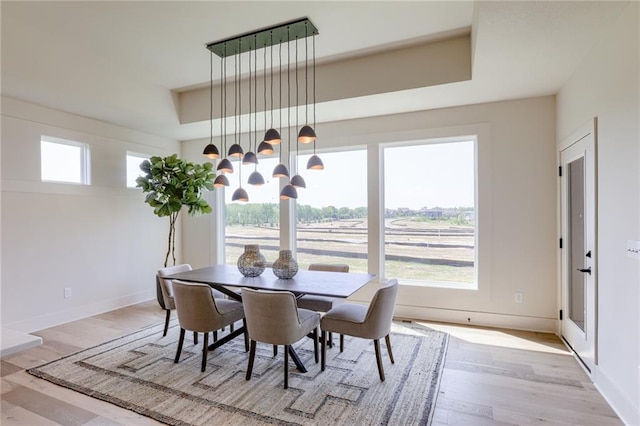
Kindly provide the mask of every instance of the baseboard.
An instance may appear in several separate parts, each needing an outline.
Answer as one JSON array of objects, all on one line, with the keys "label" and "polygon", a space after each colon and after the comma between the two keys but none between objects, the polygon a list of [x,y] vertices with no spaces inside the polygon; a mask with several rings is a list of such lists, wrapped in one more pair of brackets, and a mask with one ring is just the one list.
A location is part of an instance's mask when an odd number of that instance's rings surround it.
[{"label": "baseboard", "polygon": [[640,406],[628,398],[620,389],[601,369],[596,366],[593,373],[592,378],[594,385],[620,418],[626,425],[640,425]]},{"label": "baseboard", "polygon": [[27,319],[6,324],[3,324],[3,328],[6,328],[20,332],[29,333],[48,328],[62,324],[96,315],[116,309],[150,300],[156,298],[155,288],[153,289],[113,299],[75,307],[66,310]]},{"label": "baseboard", "polygon": [[456,310],[400,305],[396,305],[394,314],[396,317],[452,323],[511,329],[553,333],[555,334],[557,330],[557,320],[553,318],[546,318],[494,313],[473,311]]}]

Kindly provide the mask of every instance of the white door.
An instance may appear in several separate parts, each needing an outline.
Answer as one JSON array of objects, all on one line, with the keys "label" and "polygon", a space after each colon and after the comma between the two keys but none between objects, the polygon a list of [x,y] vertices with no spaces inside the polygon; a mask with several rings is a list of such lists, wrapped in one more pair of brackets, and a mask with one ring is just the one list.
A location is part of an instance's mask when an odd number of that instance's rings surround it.
[{"label": "white door", "polygon": [[595,178],[595,121],[586,125],[561,144],[561,211],[562,223],[561,227],[562,249],[561,332],[563,337],[589,371],[593,371],[593,367],[596,362],[596,310],[597,284],[595,199],[596,195]]}]

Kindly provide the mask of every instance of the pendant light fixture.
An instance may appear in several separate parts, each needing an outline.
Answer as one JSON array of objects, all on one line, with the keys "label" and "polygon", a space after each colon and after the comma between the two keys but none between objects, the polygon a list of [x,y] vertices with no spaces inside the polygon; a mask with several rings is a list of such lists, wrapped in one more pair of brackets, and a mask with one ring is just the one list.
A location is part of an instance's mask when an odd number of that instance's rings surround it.
[{"label": "pendant light fixture", "polygon": [[[226,67],[226,52],[227,46],[225,42],[224,47],[224,51],[225,55],[221,63],[222,92],[221,101],[221,137],[223,138],[222,151],[224,153],[226,152],[227,128],[227,118],[226,114],[227,110],[226,103],[227,105],[227,90]],[[214,187],[230,186],[228,179],[223,173],[233,173],[233,167],[230,161],[226,157],[218,163],[217,170],[219,173],[214,182]]]},{"label": "pendant light fixture", "polygon": [[[287,28],[287,102],[287,151],[287,155],[290,161],[291,155],[291,99],[290,92],[291,94],[290,85],[290,44],[291,46],[289,28]],[[297,198],[297,190],[290,182],[281,189],[280,198],[283,199]],[[297,112],[297,106],[296,108],[296,114]]]},{"label": "pendant light fixture", "polygon": [[205,147],[203,151],[203,155],[209,159],[214,160],[219,157],[219,152],[217,147],[213,143],[213,52],[210,52],[210,139],[209,144]]},{"label": "pendant light fixture", "polygon": [[[256,154],[252,150],[251,137],[252,139],[252,124],[251,120],[252,114],[252,49],[250,47],[249,52],[249,92],[248,90],[249,98],[249,147],[242,160],[242,164],[257,164],[258,160]],[[254,44],[255,46],[255,39]]]},{"label": "pendant light fixture", "polygon": [[[254,171],[250,175],[248,179],[248,184],[256,186],[260,186],[265,183],[264,179],[260,172],[258,172],[257,168],[258,164],[258,160],[256,156],[254,164]],[[254,148],[256,147],[258,138],[257,134],[257,75],[258,74],[254,73],[254,138]],[[254,42],[256,47],[254,50],[254,62],[257,68],[257,40],[258,39],[254,38]],[[264,119],[266,120],[266,114]]]},{"label": "pendant light fixture", "polygon": [[[316,138],[316,134],[313,128],[308,125],[308,108],[309,104],[308,99],[308,25],[309,24],[305,23],[305,124],[300,130],[298,136],[298,143],[302,143],[304,144],[314,142]],[[314,57],[315,59],[315,52]]]},{"label": "pendant light fixture", "polygon": [[[217,188],[229,184],[225,174],[233,172],[232,158],[237,156],[240,170],[243,164],[254,164],[254,170],[247,182],[252,185],[259,185],[265,182],[258,170],[257,155],[271,155],[275,153],[274,145],[282,143],[281,135],[283,122],[282,114],[284,109],[283,97],[284,89],[282,78],[283,71],[282,44],[287,43],[287,103],[288,125],[287,134],[288,138],[286,152],[283,145],[279,151],[280,162],[273,172],[274,177],[290,178],[289,172],[298,171],[299,143],[313,143],[313,154],[307,165],[307,169],[323,169],[324,165],[316,153],[316,140],[314,128],[316,124],[316,99],[315,36],[318,32],[315,26],[307,18],[304,18],[207,44],[206,48],[222,58],[221,123],[221,150],[218,154],[218,158],[225,154],[227,158],[220,159],[217,168],[219,173],[214,184]],[[298,63],[299,47],[298,39],[305,37],[305,109],[304,126],[293,134],[296,145],[295,158],[292,154],[291,145],[291,116],[293,104],[291,98],[291,43],[295,37],[296,60],[295,129],[297,129],[300,121],[300,104]],[[257,105],[258,100],[257,83],[257,49],[265,48],[263,70],[264,125],[263,129],[267,129],[267,48],[269,48],[269,80],[270,127],[265,133],[264,138],[258,146]],[[242,146],[242,65],[240,55],[249,51],[249,142],[246,156]],[[227,111],[227,64],[225,59],[230,56],[234,56],[234,142],[231,147],[227,147],[228,122]],[[274,121],[274,44],[279,44],[278,61],[278,99],[279,132],[276,128]],[[281,198],[297,198],[297,188],[306,186],[303,177],[296,173],[282,189]],[[312,91],[309,86],[309,52],[308,39],[313,36],[313,67]],[[212,99],[210,105],[210,140],[203,153],[215,156],[212,127]],[[239,175],[239,187],[233,194],[232,201],[248,201],[247,193],[242,187],[242,179]],[[313,92],[313,127],[309,124],[310,112],[309,92]],[[213,93],[212,82],[214,76],[210,72],[210,99]],[[289,158],[283,162],[285,153]]]},{"label": "pendant light fixture", "polygon": [[[313,49],[312,54],[313,60],[312,64],[313,68],[313,127],[316,128],[316,68],[315,59],[316,55],[315,46],[315,32],[313,35]],[[309,159],[307,165],[307,169],[312,170],[324,170],[324,165],[321,159],[316,153],[316,140],[314,137],[313,144],[313,155]]]},{"label": "pendant light fixture", "polygon": [[[282,154],[283,149],[281,148],[279,152],[279,158],[280,162],[274,169],[272,176],[275,178],[289,178],[289,172],[286,165],[283,163]],[[282,44],[280,44],[279,62],[280,90],[280,101],[279,105],[280,115],[280,126],[282,126],[282,95],[282,86],[281,82],[282,68]],[[289,41],[287,41],[287,48],[289,52]],[[289,40],[289,34],[287,30],[287,40]],[[286,67],[289,71],[289,62]],[[287,108],[287,113],[289,116],[289,108]],[[289,97],[288,99],[288,103],[287,107],[289,107]],[[289,78],[289,74],[287,74],[287,78]]]},{"label": "pendant light fixture", "polygon": [[[296,144],[295,167],[291,167],[292,173],[295,169],[296,174],[291,178],[290,183],[293,187],[298,188],[306,188],[306,184],[303,177],[298,173],[298,164],[299,144]],[[296,35],[296,48],[295,63],[296,69],[295,69],[296,103],[295,107],[296,121],[296,128],[298,127],[299,109],[299,95],[298,72],[298,38]],[[289,157],[291,160],[291,153],[289,153]]]}]

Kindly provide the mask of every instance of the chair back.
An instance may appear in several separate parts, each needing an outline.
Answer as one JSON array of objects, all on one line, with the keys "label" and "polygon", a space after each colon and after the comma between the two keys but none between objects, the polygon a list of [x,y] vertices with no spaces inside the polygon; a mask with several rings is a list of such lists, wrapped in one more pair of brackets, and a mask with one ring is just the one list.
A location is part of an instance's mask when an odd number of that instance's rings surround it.
[{"label": "chair back", "polygon": [[390,333],[391,326],[398,287],[398,283],[396,279],[392,279],[385,285],[377,290],[370,304],[364,321],[367,331],[367,337],[374,339],[384,337]]},{"label": "chair back", "polygon": [[175,309],[175,304],[173,299],[172,280],[163,278],[177,273],[184,272],[192,270],[191,264],[180,264],[178,265],[172,266],[159,269],[157,273],[158,279],[160,286],[165,307],[165,308],[170,310]]},{"label": "chair back", "polygon": [[178,280],[173,280],[172,284],[176,310],[180,327],[186,330],[198,332],[206,332],[216,330],[225,326],[221,315],[218,311],[209,286],[205,284],[194,283],[190,283]]},{"label": "chair back", "polygon": [[349,265],[345,264],[332,264],[318,263],[314,263],[309,265],[308,270],[322,271],[333,272],[342,272],[346,273],[349,272]]},{"label": "chair back", "polygon": [[242,299],[249,336],[251,340],[277,345],[287,345],[299,340],[301,327],[296,300],[294,293],[283,291],[260,291],[247,288],[242,288]]}]

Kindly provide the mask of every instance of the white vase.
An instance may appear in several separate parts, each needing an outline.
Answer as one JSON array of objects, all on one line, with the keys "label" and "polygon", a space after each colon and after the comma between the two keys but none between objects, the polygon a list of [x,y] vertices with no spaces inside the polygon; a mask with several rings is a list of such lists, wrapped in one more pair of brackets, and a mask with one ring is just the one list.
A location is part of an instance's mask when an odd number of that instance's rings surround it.
[{"label": "white vase", "polygon": [[237,266],[242,275],[246,277],[257,277],[264,272],[266,260],[259,250],[259,245],[245,245],[245,251],[238,259]]},{"label": "white vase", "polygon": [[274,275],[281,279],[290,279],[294,277],[298,271],[298,265],[297,260],[293,258],[291,254],[291,250],[280,250],[278,259],[274,262],[272,268]]}]

